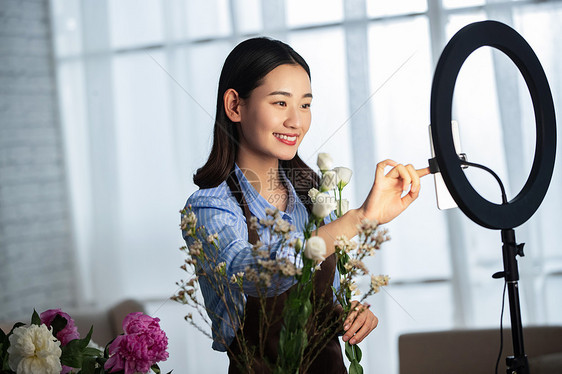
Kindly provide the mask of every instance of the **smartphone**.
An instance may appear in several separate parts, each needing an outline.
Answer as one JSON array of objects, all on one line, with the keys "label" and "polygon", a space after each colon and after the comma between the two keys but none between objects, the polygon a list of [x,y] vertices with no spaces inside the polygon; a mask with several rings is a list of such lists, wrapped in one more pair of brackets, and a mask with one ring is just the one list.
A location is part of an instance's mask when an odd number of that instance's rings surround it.
[{"label": "smartphone", "polygon": [[[436,196],[437,205],[440,210],[455,208],[458,206],[449,192],[446,186],[441,173],[438,172],[434,174],[434,180]],[[456,152],[460,157],[466,157],[462,153],[459,132],[459,127],[457,121],[451,121],[453,140]],[[431,149],[431,157],[435,159],[435,154],[432,137],[431,129],[431,125],[429,125],[429,134]]]}]

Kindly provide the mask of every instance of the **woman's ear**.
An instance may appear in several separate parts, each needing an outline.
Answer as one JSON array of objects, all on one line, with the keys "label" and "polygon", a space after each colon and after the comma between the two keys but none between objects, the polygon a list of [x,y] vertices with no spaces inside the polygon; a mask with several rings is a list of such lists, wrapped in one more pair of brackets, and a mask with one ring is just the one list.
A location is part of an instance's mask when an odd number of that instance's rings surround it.
[{"label": "woman's ear", "polygon": [[240,112],[241,100],[236,90],[229,88],[225,93],[223,97],[224,107],[227,116],[231,121],[236,123],[241,121],[241,116]]}]

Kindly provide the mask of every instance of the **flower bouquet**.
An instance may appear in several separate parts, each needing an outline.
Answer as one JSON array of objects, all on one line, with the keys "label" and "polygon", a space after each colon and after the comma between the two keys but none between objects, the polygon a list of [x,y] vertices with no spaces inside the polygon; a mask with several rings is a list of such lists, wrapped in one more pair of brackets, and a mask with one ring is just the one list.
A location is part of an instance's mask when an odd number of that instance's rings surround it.
[{"label": "flower bouquet", "polygon": [[[376,222],[363,221],[357,228],[357,240],[350,240],[344,236],[337,237],[334,244],[336,264],[340,278],[340,288],[331,287],[335,297],[330,299],[315,297],[314,281],[325,259],[327,245],[322,238],[313,234],[322,223],[342,217],[350,207],[348,201],[342,198],[342,191],[349,182],[352,174],[351,170],[343,167],[332,168],[331,156],[322,152],[318,158],[318,165],[322,176],[319,189],[311,189],[308,194],[313,204],[311,214],[300,239],[295,239],[295,227],[283,219],[278,210],[267,209],[265,219],[257,220],[254,216],[249,223],[250,229],[259,229],[268,233],[272,243],[282,247],[289,246],[295,251],[295,261],[271,256],[272,244],[267,245],[258,241],[252,248],[252,254],[255,258],[254,265],[246,267],[244,272],[229,275],[225,263],[217,261],[220,248],[217,234],[207,232],[206,228],[198,223],[197,216],[189,206],[180,211],[182,215],[181,228],[188,245],[180,248],[187,256],[181,268],[189,274],[190,280],[176,282],[180,289],[171,299],[192,307],[198,317],[190,313],[184,318],[200,331],[209,337],[217,340],[231,352],[231,346],[225,341],[213,320],[231,324],[233,331],[243,331],[247,312],[245,300],[250,289],[259,305],[258,325],[259,331],[257,342],[249,342],[243,334],[236,334],[235,341],[240,349],[230,354],[242,371],[252,372],[253,358],[257,352],[262,358],[267,345],[268,330],[278,322],[282,322],[276,362],[266,362],[272,373],[294,373],[305,372],[329,340],[342,333],[342,326],[353,305],[352,298],[358,298],[360,293],[356,283],[357,278],[370,275],[363,261],[368,256],[372,256],[389,237],[386,231],[379,228]],[[201,294],[200,282],[206,282],[219,297],[227,312],[227,318],[207,308]],[[349,370],[351,374],[363,372],[360,362],[362,354],[358,346],[346,342],[345,353],[350,362]],[[359,302],[379,291],[380,287],[388,284],[388,275],[371,276],[370,288],[360,298]],[[271,292],[286,277],[292,277],[294,284],[286,298],[280,299]],[[321,311],[325,308],[344,310],[335,318],[321,317]],[[281,314],[271,313],[270,306],[279,302],[285,303]],[[201,326],[201,321],[208,326]]]},{"label": "flower bouquet", "polygon": [[123,322],[124,333],[116,337],[103,350],[90,340],[93,330],[92,326],[87,336],[81,339],[73,320],[68,314],[58,309],[51,309],[39,314],[34,310],[29,326],[18,321],[7,334],[0,329],[0,374],[32,374],[39,373],[46,374],[71,373],[94,374],[117,373],[131,374],[136,373],[161,372],[157,363],[168,359],[167,347],[168,341],[166,335],[159,325],[159,320],[138,312],[127,315]]}]

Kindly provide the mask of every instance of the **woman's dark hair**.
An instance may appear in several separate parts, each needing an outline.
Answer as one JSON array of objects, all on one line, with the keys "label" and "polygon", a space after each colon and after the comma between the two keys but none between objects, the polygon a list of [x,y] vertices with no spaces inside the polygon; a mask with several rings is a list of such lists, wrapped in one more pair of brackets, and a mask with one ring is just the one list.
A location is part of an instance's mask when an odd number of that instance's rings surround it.
[{"label": "woman's dark hair", "polygon": [[[304,59],[288,45],[280,41],[261,37],[246,40],[237,45],[227,57],[223,66],[219,81],[212,148],[208,159],[204,166],[198,169],[193,178],[195,184],[200,188],[210,188],[215,187],[225,181],[229,173],[233,170],[238,150],[239,142],[238,126],[227,117],[223,102],[225,92],[229,89],[234,89],[242,99],[247,99],[255,88],[261,85],[263,79],[270,71],[283,64],[300,65],[310,77],[310,70]],[[293,159],[280,162],[280,168],[285,172],[303,203],[310,209],[308,194],[310,188],[318,186],[319,177],[297,154]]]}]

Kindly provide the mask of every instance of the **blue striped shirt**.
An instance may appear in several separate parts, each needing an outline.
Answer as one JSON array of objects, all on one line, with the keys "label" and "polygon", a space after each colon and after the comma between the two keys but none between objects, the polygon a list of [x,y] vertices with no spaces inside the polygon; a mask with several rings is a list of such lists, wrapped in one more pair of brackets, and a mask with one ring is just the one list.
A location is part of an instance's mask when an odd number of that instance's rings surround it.
[{"label": "blue striped shirt", "polygon": [[[203,239],[203,247],[207,254],[216,260],[216,264],[225,262],[228,279],[239,272],[244,272],[247,266],[254,266],[256,259],[252,253],[252,246],[248,240],[248,227],[242,210],[225,181],[216,187],[198,190],[187,199],[186,207],[190,205],[198,220],[198,226],[205,226],[207,234],[218,234],[219,253]],[[216,291],[217,285],[211,283],[208,277],[202,276],[199,280],[207,311],[212,323],[213,349],[224,352],[232,341],[239,326],[238,318],[242,318],[243,308],[246,298],[233,288],[231,294],[232,304],[227,306]],[[286,210],[280,213],[282,218],[295,226],[296,230],[292,232],[290,241],[297,238],[304,239],[303,231],[308,219],[308,212],[298,197],[292,185],[283,173],[285,184],[288,188],[288,198]],[[258,220],[266,218],[265,208],[276,209],[264,197],[259,194],[246,178],[241,170],[235,164],[235,172],[250,211]],[[279,239],[271,237],[268,230],[258,230],[260,240],[270,251],[271,258],[286,258],[294,263],[300,264],[300,254],[296,255],[294,249],[286,245],[282,247]],[[295,282],[294,277],[280,277],[268,291],[268,296],[279,294],[289,289]],[[244,282],[244,293],[256,297],[256,290],[251,288],[251,282]],[[339,290],[339,275],[336,270],[334,285]],[[192,238],[186,237],[184,232],[184,238],[188,246],[192,244]],[[224,286],[236,287],[232,284]]]}]

